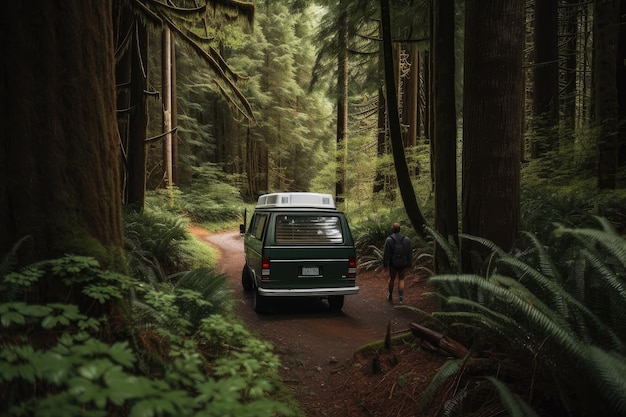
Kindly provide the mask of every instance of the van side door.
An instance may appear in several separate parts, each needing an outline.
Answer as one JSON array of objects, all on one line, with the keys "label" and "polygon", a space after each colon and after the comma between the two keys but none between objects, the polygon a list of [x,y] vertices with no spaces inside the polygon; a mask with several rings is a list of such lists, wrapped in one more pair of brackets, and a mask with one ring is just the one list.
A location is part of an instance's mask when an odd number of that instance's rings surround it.
[{"label": "van side door", "polygon": [[269,213],[255,212],[251,221],[250,226],[244,237],[244,246],[246,261],[248,267],[255,278],[261,276],[261,262],[263,254],[263,250],[264,240],[267,233],[267,226],[269,218]]}]

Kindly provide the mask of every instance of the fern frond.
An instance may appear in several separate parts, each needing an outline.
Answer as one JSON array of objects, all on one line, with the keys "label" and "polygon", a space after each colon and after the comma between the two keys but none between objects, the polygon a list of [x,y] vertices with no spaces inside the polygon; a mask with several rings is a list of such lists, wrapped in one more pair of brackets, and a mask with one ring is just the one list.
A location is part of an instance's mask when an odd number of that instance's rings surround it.
[{"label": "fern frond", "polygon": [[503,287],[490,281],[474,275],[442,275],[431,278],[432,281],[436,283],[441,280],[457,282],[459,285],[476,287],[485,293],[490,295],[490,299],[494,304],[491,308],[501,308],[503,312],[507,313],[517,318],[519,323],[527,323],[527,326],[535,332],[540,332],[543,336],[539,338],[550,337],[554,342],[570,355],[575,362],[579,362],[584,361],[583,346],[579,339],[571,330],[560,325],[542,311],[530,304],[525,300],[519,298],[514,293]]},{"label": "fern frond", "polygon": [[[527,277],[531,278],[533,283],[539,286],[535,291],[527,291],[520,293],[520,296],[552,318],[555,322],[575,330],[577,334],[588,342],[595,339],[592,335],[601,336],[601,340],[606,341],[606,346],[611,349],[621,351],[625,348],[624,343],[616,332],[586,305],[556,282],[549,279],[523,262],[511,257],[505,257],[501,262],[510,264],[523,270],[522,278]],[[504,277],[494,280],[509,287],[517,284],[509,278]]]},{"label": "fern frond", "polygon": [[437,231],[428,226],[425,226],[426,232],[435,240],[435,244],[439,246],[444,252],[447,258],[452,272],[456,273],[461,272],[461,267],[460,256],[458,247],[452,238],[447,239]]},{"label": "fern frond", "polygon": [[145,326],[148,325],[156,327],[168,324],[163,321],[163,315],[153,307],[141,301],[137,300],[133,300],[131,304],[135,322],[141,326]]},{"label": "fern frond", "polygon": [[601,246],[619,262],[623,268],[626,268],[626,240],[614,232],[610,232],[587,228],[575,229],[567,228],[560,226],[555,232],[557,235],[562,234],[569,234],[578,238],[582,243],[588,247],[594,247],[590,243],[595,243]]},{"label": "fern frond", "polygon": [[584,304],[576,300],[571,302],[589,323],[589,327],[595,336],[596,344],[600,341],[603,347],[620,352],[626,352],[626,337],[623,333],[626,329],[626,323],[624,319],[626,315],[626,289],[619,277],[606,263],[600,254],[587,248],[581,251],[582,256],[597,273],[586,280],[593,278],[595,282],[601,283],[599,294],[593,294],[595,286],[586,286],[586,292],[583,299],[598,299],[593,303],[588,301]]},{"label": "fern frond", "polygon": [[4,254],[0,262],[0,277],[4,277],[11,272],[14,272],[14,269],[18,262],[17,252],[24,242],[32,238],[30,235],[23,237],[16,242],[6,254]]},{"label": "fern frond", "polygon": [[531,242],[538,256],[538,260],[539,270],[542,274],[548,277],[558,281],[561,279],[560,273],[558,269],[550,256],[547,251],[545,247],[539,240],[535,234],[527,232],[524,232],[524,234]]},{"label": "fern frond", "polygon": [[198,294],[198,300],[179,298],[177,301],[181,314],[186,317],[194,324],[198,324],[204,318],[214,314],[218,314],[222,313],[230,308],[230,299],[229,295],[230,291],[226,287],[226,275],[217,273],[209,268],[200,268],[182,273],[171,279],[177,282],[174,288],[175,294],[180,294],[187,290],[191,290]]},{"label": "fern frond", "polygon": [[435,312],[433,316],[443,321],[453,321],[453,324],[449,327],[472,329],[484,340],[489,333],[498,334],[506,334],[506,328],[496,321],[491,319],[483,314],[463,311],[454,311],[450,312]]},{"label": "fern frond", "polygon": [[563,288],[559,286],[557,282],[551,279],[530,265],[517,258],[510,256],[506,256],[498,260],[498,264],[504,264],[513,267],[518,273],[520,284],[530,280],[530,284],[534,284],[532,288],[536,291],[532,293],[544,301],[559,314],[564,317],[568,317],[567,305],[563,298],[565,292]]},{"label": "fern frond", "polygon": [[501,403],[508,412],[509,417],[539,417],[539,415],[524,401],[516,397],[514,393],[510,390],[506,384],[494,377],[487,376],[485,379],[493,384],[499,396]]},{"label": "fern frond", "polygon": [[368,246],[369,251],[368,255],[364,256],[359,259],[358,266],[358,270],[377,270],[382,268],[383,254],[383,250],[373,245]]},{"label": "fern frond", "polygon": [[[494,269],[492,266],[494,262],[499,258],[508,255],[506,251],[502,250],[498,245],[491,241],[482,237],[464,234],[460,234],[459,237],[460,238],[472,241],[482,246],[489,251],[489,253],[486,260],[484,259],[481,260],[484,266],[484,276],[488,278],[493,273]],[[472,251],[476,257],[480,257],[477,251]]]},{"label": "fern frond", "polygon": [[454,359],[446,361],[433,378],[421,397],[417,407],[418,413],[425,410],[443,385],[451,378],[457,375],[462,369],[467,359]]},{"label": "fern frond", "polygon": [[609,408],[610,415],[626,415],[626,357],[615,353],[605,351],[594,346],[590,346],[588,350],[588,355],[589,359],[588,363],[593,376],[596,381],[598,393],[603,396]]},{"label": "fern frond", "polygon": [[599,278],[605,283],[607,288],[611,291],[611,294],[618,297],[622,303],[626,304],[626,288],[622,279],[607,265],[605,261],[601,259],[595,254],[585,248],[582,253],[591,266],[599,272]]},{"label": "fern frond", "polygon": [[468,399],[470,395],[470,390],[464,389],[459,392],[453,397],[445,402],[442,409],[440,413],[441,417],[455,417],[461,414],[460,409],[461,411],[464,401]]},{"label": "fern frond", "polygon": [[497,245],[493,242],[487,239],[482,237],[465,234],[459,234],[459,237],[465,239],[472,241],[479,244],[489,250],[489,251],[494,253],[501,257],[507,255],[507,252],[502,249]]},{"label": "fern frond", "polygon": [[619,235],[615,227],[614,226],[607,218],[599,216],[594,216],[595,219],[600,225],[605,232],[610,233],[615,235]]},{"label": "fern frond", "polygon": [[[449,305],[456,306],[467,307],[471,312],[477,316],[480,322],[490,322],[494,324],[493,328],[513,328],[517,328],[517,324],[510,316],[491,309],[485,305],[475,301],[457,297],[450,297],[446,300]],[[435,312],[433,315],[445,314],[447,312]]]}]

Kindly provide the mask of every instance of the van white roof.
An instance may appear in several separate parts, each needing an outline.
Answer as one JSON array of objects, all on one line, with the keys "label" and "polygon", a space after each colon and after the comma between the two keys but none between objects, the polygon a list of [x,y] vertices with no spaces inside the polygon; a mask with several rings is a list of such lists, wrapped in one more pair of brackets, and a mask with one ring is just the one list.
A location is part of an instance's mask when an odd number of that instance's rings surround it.
[{"label": "van white roof", "polygon": [[319,208],[336,209],[333,196],[329,194],[298,192],[292,192],[290,193],[272,193],[263,195],[258,198],[257,208],[303,207],[312,208]]}]

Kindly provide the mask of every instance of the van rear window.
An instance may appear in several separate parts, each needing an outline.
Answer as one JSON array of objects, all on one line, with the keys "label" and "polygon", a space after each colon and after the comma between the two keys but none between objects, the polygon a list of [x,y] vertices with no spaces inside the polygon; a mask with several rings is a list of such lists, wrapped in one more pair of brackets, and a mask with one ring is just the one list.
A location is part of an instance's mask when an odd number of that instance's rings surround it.
[{"label": "van rear window", "polygon": [[292,244],[296,243],[309,244],[329,244],[327,243],[339,244],[343,243],[343,235],[339,216],[320,216],[298,215],[281,215],[276,218],[275,241],[279,244]]}]

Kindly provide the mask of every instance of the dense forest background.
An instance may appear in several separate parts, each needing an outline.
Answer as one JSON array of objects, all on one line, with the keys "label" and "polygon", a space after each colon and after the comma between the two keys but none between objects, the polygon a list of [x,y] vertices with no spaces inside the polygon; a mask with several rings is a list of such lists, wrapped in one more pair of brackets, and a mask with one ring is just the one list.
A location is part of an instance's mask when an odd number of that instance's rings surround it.
[{"label": "dense forest background", "polygon": [[[173,150],[169,157],[173,171],[169,174],[166,139],[150,141],[146,161],[146,189],[151,190],[173,185],[183,190],[209,170],[238,189],[244,201],[254,201],[260,193],[275,191],[316,191],[334,193],[347,210],[372,204],[382,207],[404,207],[408,213],[402,217],[420,233],[427,222],[445,236],[456,236],[459,231],[485,236],[510,249],[516,242],[519,230],[534,230],[532,223],[522,225],[520,204],[546,200],[535,192],[545,192],[560,200],[584,193],[583,199],[619,197],[623,183],[620,169],[624,164],[624,67],[617,64],[623,54],[623,36],[616,7],[585,2],[515,3],[514,11],[507,11],[501,27],[487,14],[477,14],[474,27],[464,28],[469,16],[462,1],[453,6],[431,7],[427,0],[393,4],[390,15],[393,85],[386,85],[380,10],[376,3],[348,1],[330,5],[301,2],[263,2],[255,5],[255,27],[223,29],[220,23],[205,23],[205,38],[229,70],[217,74],[182,37],[173,36],[171,46],[175,127],[171,122]],[[146,87],[155,94],[146,100],[148,137],[159,138],[164,131],[163,100],[159,100],[164,84],[162,34],[153,28],[146,31]],[[386,91],[395,90],[400,127],[395,135],[387,114]],[[604,216],[608,203],[598,202],[596,213]],[[126,178],[132,185],[134,174],[128,170]],[[126,113],[119,123],[123,127],[130,116]],[[395,136],[400,140],[393,154]]]},{"label": "dense forest background", "polygon": [[[269,347],[241,326],[232,327],[222,277],[207,268],[213,258],[191,242],[186,228],[189,221],[212,227],[232,227],[260,193],[276,191],[315,191],[332,193],[348,215],[359,246],[361,268],[380,267],[380,245],[392,222],[400,220],[415,243],[416,265],[431,272],[441,310],[428,318],[440,329],[473,349],[444,366],[421,402],[443,387],[448,415],[481,413],[485,398],[496,398],[500,415],[621,415],[626,414],[626,286],[625,202],[626,125],[626,3],[622,0],[497,0],[208,1],[109,0],[42,4],[33,10],[20,0],[0,5],[1,98],[0,197],[0,295],[2,412],[17,415],[289,415],[296,413],[279,394],[278,364]],[[445,390],[453,382],[463,390]]]}]

